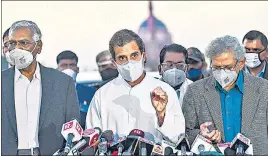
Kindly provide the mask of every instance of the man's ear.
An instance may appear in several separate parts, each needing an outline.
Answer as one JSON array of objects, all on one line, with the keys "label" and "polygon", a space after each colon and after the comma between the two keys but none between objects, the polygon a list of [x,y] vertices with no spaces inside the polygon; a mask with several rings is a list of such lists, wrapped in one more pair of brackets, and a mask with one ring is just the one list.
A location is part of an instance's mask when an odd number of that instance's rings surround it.
[{"label": "man's ear", "polygon": [[37,53],[40,54],[42,50],[42,46],[43,44],[41,40],[39,40],[37,44],[37,48],[35,49],[37,49]]},{"label": "man's ear", "polygon": [[145,65],[147,61],[147,57],[145,52],[141,53],[143,54],[144,63]]},{"label": "man's ear", "polygon": [[244,68],[246,59],[247,58],[243,57],[240,62],[239,65],[239,69],[242,70]]},{"label": "man's ear", "polygon": [[113,59],[111,59],[112,64],[117,68],[117,64],[115,60]]},{"label": "man's ear", "polygon": [[80,68],[78,66],[77,69],[77,75],[80,71]]},{"label": "man's ear", "polygon": [[162,69],[160,64],[159,66],[158,64],[158,70],[160,75],[163,75]]}]

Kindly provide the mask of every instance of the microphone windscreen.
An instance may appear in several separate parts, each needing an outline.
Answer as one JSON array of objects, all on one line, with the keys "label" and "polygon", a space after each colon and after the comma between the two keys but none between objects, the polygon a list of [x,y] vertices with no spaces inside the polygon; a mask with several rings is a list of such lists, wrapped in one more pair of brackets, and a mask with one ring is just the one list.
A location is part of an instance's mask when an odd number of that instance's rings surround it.
[{"label": "microphone windscreen", "polygon": [[112,130],[107,130],[103,132],[101,137],[104,138],[108,141],[113,141],[114,139],[114,135]]},{"label": "microphone windscreen", "polygon": [[233,155],[236,155],[236,151],[232,149],[229,147],[227,147],[224,151],[224,155],[231,155],[229,156]]},{"label": "microphone windscreen", "polygon": [[174,154],[173,153],[173,149],[170,147],[166,147],[164,151],[164,155],[166,156]]}]

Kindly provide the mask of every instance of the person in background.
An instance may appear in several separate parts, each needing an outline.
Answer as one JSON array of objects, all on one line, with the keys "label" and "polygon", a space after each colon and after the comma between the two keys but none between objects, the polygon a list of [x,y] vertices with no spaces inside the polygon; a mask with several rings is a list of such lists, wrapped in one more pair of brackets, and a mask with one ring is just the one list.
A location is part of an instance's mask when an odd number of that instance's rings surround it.
[{"label": "person in background", "polygon": [[260,77],[266,79],[268,79],[268,67],[267,63],[268,59],[268,51],[267,47],[268,43],[267,38],[264,34],[259,31],[253,30],[251,30],[244,36],[242,41],[244,45],[246,52],[245,56],[246,58],[246,65],[245,69],[246,73],[249,73],[254,76]]},{"label": "person in background", "polygon": [[201,134],[212,142],[232,142],[232,141],[238,133],[241,133],[250,139],[250,143],[253,144],[253,149],[254,155],[268,155],[268,106],[268,81],[246,74],[243,70],[245,63],[245,50],[239,42],[237,38],[230,36],[224,36],[215,39],[209,44],[206,53],[207,56],[211,61],[212,76],[206,78],[189,85],[184,97],[183,105],[182,107],[186,122],[186,133],[189,137],[189,142],[192,144],[197,135]]},{"label": "person in background", "polygon": [[204,54],[198,49],[194,47],[191,47],[187,49],[188,53],[188,57],[187,61],[188,67],[187,78],[188,78],[194,82],[198,80],[202,79],[207,76],[208,76],[207,65],[206,61],[205,60]]},{"label": "person in background", "polygon": [[86,116],[88,109],[90,103],[92,98],[95,93],[96,89],[94,87],[82,85],[83,84],[76,83],[76,77],[79,72],[78,62],[78,58],[76,54],[73,52],[69,50],[65,50],[58,54],[57,59],[56,57],[57,65],[58,65],[57,70],[61,71],[66,74],[72,77],[75,82],[76,86],[76,89],[80,106],[81,124],[82,127],[85,128],[85,124]]},{"label": "person in background", "polygon": [[141,129],[147,134],[151,133],[157,142],[161,142],[163,138],[170,140],[173,142],[177,142],[180,134],[185,132],[185,124],[184,119],[176,92],[171,86],[164,82],[147,75],[144,69],[144,62],[146,56],[144,42],[137,34],[130,30],[124,29],[115,33],[112,37],[109,43],[109,50],[113,59],[113,61],[119,73],[118,77],[112,80],[97,90],[91,102],[87,116],[87,120],[86,123],[87,127],[100,127],[103,131],[107,130],[111,130],[119,136],[125,136],[129,134],[132,129]]},{"label": "person in background", "polygon": [[97,86],[94,87],[99,88],[105,84],[118,76],[118,71],[115,66],[112,62],[112,57],[109,51],[110,50],[106,50],[101,52],[96,56],[96,61],[98,68],[98,70],[102,78],[102,82]]},{"label": "person in background", "polygon": [[3,51],[5,54],[8,50],[8,43],[7,45],[9,38],[9,32],[10,28],[8,28],[4,33],[2,38],[3,40]]},{"label": "person in background", "polygon": [[2,126],[1,137],[1,155],[51,155],[61,148],[65,141],[65,140],[61,133],[62,125],[75,118],[80,121],[78,101],[73,80],[65,74],[54,69],[42,66],[37,60],[37,56],[42,52],[42,35],[40,30],[34,22],[23,20],[12,24],[9,31],[9,39],[7,43],[8,51],[4,54],[7,60],[13,67],[2,72],[2,83],[1,102],[2,106],[1,113],[1,122]]},{"label": "person in background", "polygon": [[186,62],[188,55],[186,48],[180,45],[176,44],[172,44],[164,46],[160,53],[160,65],[158,66],[159,74],[160,74],[162,78],[160,79],[167,83],[175,89],[177,93],[181,106],[182,104],[183,97],[187,89],[188,85],[192,83],[192,81],[186,78],[187,66]]},{"label": "person in background", "polygon": [[7,69],[11,66],[10,65],[7,61],[5,57],[5,54],[8,50],[7,43],[9,39],[9,27],[4,33],[2,39],[3,43],[1,57],[1,69],[2,71]]}]

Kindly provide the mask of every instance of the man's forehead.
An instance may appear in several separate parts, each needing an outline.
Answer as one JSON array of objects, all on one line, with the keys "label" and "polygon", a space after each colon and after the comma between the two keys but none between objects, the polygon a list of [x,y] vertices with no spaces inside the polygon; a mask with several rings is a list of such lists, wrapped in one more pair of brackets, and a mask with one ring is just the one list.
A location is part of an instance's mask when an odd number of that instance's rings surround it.
[{"label": "man's forehead", "polygon": [[111,56],[107,55],[106,56],[100,57],[98,62],[102,62],[111,60],[112,59]]},{"label": "man's forehead", "polygon": [[4,36],[3,43],[5,44],[9,39],[9,37],[7,35],[5,38]]},{"label": "man's forehead", "polygon": [[32,40],[32,35],[33,35],[30,29],[28,28],[22,27],[24,28],[19,28],[13,31],[10,37],[10,40],[15,40],[13,39],[17,40],[21,40],[25,39]]},{"label": "man's forehead", "polygon": [[177,62],[185,61],[185,57],[183,53],[171,52],[167,52],[165,56],[165,60],[164,58],[165,61],[174,62],[176,63]]},{"label": "man's forehead", "polygon": [[222,53],[222,54],[218,56],[214,56],[212,59],[212,64],[222,65],[226,65],[233,64],[235,61],[234,54],[230,52],[226,52]]},{"label": "man's forehead", "polygon": [[139,47],[136,42],[136,40],[135,42],[134,40],[130,42],[121,47],[120,46],[116,46],[114,49],[117,55],[121,55],[121,53],[129,52],[133,52],[140,51],[139,48]]},{"label": "man's forehead", "polygon": [[262,44],[262,43],[260,39],[251,40],[245,39],[245,42],[244,43],[246,47],[255,48],[262,47],[260,48],[264,47]]},{"label": "man's forehead", "polygon": [[76,65],[76,60],[72,59],[61,59],[59,62],[59,64],[71,64],[75,63]]}]

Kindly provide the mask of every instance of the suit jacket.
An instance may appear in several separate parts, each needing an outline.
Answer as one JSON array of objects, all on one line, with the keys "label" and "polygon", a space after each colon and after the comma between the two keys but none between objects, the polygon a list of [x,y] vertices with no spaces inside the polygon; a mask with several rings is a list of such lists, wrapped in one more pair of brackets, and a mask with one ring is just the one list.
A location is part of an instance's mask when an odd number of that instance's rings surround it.
[{"label": "suit jacket", "polygon": [[[80,121],[79,106],[77,96],[73,79],[65,74],[50,68],[47,68],[41,65],[40,66],[40,71],[42,87],[42,92],[40,112],[39,123],[39,130],[38,134],[40,151],[42,155],[51,155],[63,146],[65,140],[61,134],[62,125],[67,122],[75,118]],[[2,155],[16,155],[18,144],[17,128],[15,108],[14,91],[14,75],[15,71],[13,67],[6,70],[2,72],[2,90],[1,94],[2,98],[1,101],[2,125],[1,140],[2,142],[1,147],[2,151]]]},{"label": "suit jacket", "polygon": [[[244,90],[242,106],[242,110],[241,133],[250,139],[253,145],[253,149],[254,155],[268,155],[268,89],[268,81],[264,79],[252,76],[248,74],[244,73]],[[189,85],[185,95],[182,108],[185,117],[186,125],[186,132],[189,137],[189,142],[192,144],[195,138],[200,131],[199,128],[202,123],[210,121],[214,123],[213,127],[217,129],[223,134],[222,138],[224,142],[224,134],[221,108],[220,97],[219,92],[215,88],[215,79],[212,76],[196,82]]]}]

